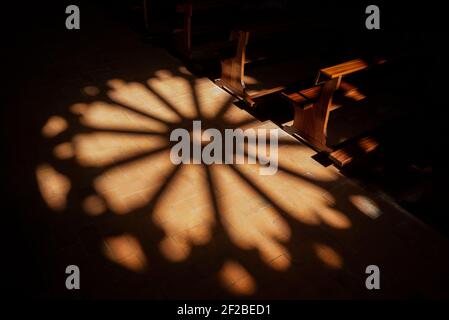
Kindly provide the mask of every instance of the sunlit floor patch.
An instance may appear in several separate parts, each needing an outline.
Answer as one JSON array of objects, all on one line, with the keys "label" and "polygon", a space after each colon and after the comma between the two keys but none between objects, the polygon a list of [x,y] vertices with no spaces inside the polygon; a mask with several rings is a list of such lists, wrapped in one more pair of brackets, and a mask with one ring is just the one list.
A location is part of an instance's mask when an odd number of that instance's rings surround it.
[{"label": "sunlit floor patch", "polygon": [[93,216],[97,216],[105,212],[107,208],[105,203],[103,199],[102,199],[97,195],[92,195],[85,198],[82,204],[82,206],[85,212],[89,215]]},{"label": "sunlit floor patch", "polygon": [[315,251],[316,254],[319,259],[329,267],[335,269],[341,269],[343,266],[343,262],[342,258],[334,249],[327,245],[318,243],[314,245]]},{"label": "sunlit floor patch", "polygon": [[68,142],[66,142],[56,146],[53,151],[54,154],[56,158],[64,160],[65,159],[69,159],[73,157],[74,157],[75,153],[72,143]]},{"label": "sunlit floor patch", "polygon": [[[346,262],[343,255],[331,244],[324,241],[323,232],[344,233],[355,227],[350,215],[361,212],[372,217],[380,213],[374,201],[340,187],[344,179],[336,170],[325,168],[313,159],[314,152],[285,134],[280,134],[279,169],[274,175],[260,176],[260,164],[188,164],[174,165],[170,159],[170,132],[176,128],[191,129],[194,120],[201,120],[203,128],[231,129],[240,128],[262,129],[279,128],[270,121],[259,123],[247,112],[232,105],[233,99],[207,79],[197,79],[185,70],[160,70],[154,77],[142,83],[113,79],[106,82],[105,101],[94,101],[69,105],[70,117],[52,116],[41,130],[45,137],[55,137],[67,130],[49,149],[59,171],[75,164],[74,171],[58,172],[46,163],[35,170],[39,189],[48,206],[55,210],[71,209],[66,198],[72,183],[82,182],[68,199],[81,202],[72,207],[83,212],[83,219],[93,222],[99,229],[104,228],[101,240],[101,255],[124,269],[138,273],[152,272],[151,262],[164,266],[183,268],[187,265],[205,262],[205,267],[195,269],[207,270],[218,277],[213,280],[233,296],[257,296],[257,290],[264,287],[265,279],[258,274],[263,270],[270,277],[291,273],[296,267],[295,261],[310,261],[318,272],[342,269]],[[94,88],[83,88],[87,96],[95,95]],[[212,258],[207,255],[218,247]],[[298,257],[303,252],[311,255]],[[211,262],[203,259],[217,259]]]},{"label": "sunlit floor patch", "polygon": [[350,198],[351,203],[360,210],[364,214],[372,219],[375,219],[379,217],[382,213],[378,206],[370,199],[364,196],[360,195],[351,195]]},{"label": "sunlit floor patch", "polygon": [[42,133],[44,137],[48,138],[52,138],[56,136],[62,132],[67,129],[68,125],[67,121],[63,118],[59,116],[53,116],[48,119],[46,123],[42,129]]},{"label": "sunlit floor patch", "polygon": [[223,286],[233,293],[239,295],[250,295],[254,293],[256,289],[256,284],[254,279],[242,265],[237,262],[233,261],[227,261],[223,266],[220,272],[220,278]]},{"label": "sunlit floor patch", "polygon": [[146,257],[144,253],[138,240],[134,237],[125,233],[124,235],[113,237],[108,237],[104,239],[103,251],[106,257],[107,257],[112,261],[130,270],[137,272],[144,272],[148,265]]},{"label": "sunlit floor patch", "polygon": [[41,164],[36,170],[36,176],[40,192],[43,198],[47,204],[50,208],[57,211],[61,211],[66,208],[67,200],[67,195],[71,187],[71,182],[67,177],[60,173],[56,171],[53,167],[48,164]]}]

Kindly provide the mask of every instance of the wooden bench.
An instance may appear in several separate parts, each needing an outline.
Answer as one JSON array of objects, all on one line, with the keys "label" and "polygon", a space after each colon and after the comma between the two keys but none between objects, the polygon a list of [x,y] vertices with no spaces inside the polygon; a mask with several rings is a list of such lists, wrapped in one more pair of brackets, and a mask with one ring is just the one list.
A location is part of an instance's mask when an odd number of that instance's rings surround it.
[{"label": "wooden bench", "polygon": [[[289,86],[303,80],[307,79],[307,75],[312,75],[312,69],[298,72],[306,64],[290,52],[286,55],[286,51],[292,51],[293,47],[286,40],[284,44],[278,45],[282,41],[278,39],[292,30],[291,25],[287,22],[274,25],[268,25],[255,26],[248,29],[235,30],[231,33],[230,41],[234,42],[234,53],[221,59],[221,76],[216,83],[243,101],[249,106],[254,107],[257,99],[270,94],[279,93],[284,90]],[[259,82],[257,86],[249,84],[249,80]],[[252,73],[248,71],[248,67],[252,69]],[[276,45],[269,45],[274,41]]]},{"label": "wooden bench", "polygon": [[155,0],[143,0],[143,7],[145,24],[148,32],[152,34],[162,33],[164,39],[170,38],[169,41],[177,53],[186,58],[192,58],[197,42],[214,42],[218,38],[225,43],[234,22],[234,16],[232,13],[237,12],[241,3],[237,0],[165,0],[162,2]]},{"label": "wooden bench", "polygon": [[[217,84],[223,87],[250,106],[256,106],[260,98],[270,94],[280,93],[286,89],[299,84],[312,83],[317,69],[324,64],[331,65],[339,61],[344,57],[348,59],[359,56],[364,47],[364,43],[355,45],[352,41],[358,36],[348,32],[341,20],[345,20],[352,15],[346,8],[337,9],[324,3],[310,2],[286,1],[284,7],[278,11],[259,15],[252,19],[253,13],[248,14],[248,20],[231,34],[230,40],[235,43],[235,50],[232,55],[223,57],[221,61],[221,77],[217,80]],[[261,63],[262,59],[266,64]]]},{"label": "wooden bench", "polygon": [[[333,147],[329,145],[327,131],[330,112],[343,106],[341,103],[337,103],[334,98],[337,92],[348,99],[360,101],[366,97],[356,87],[349,83],[341,80],[346,76],[369,68],[372,64],[360,59],[356,59],[343,63],[325,68],[319,70],[314,86],[306,89],[290,93],[282,93],[282,96],[286,99],[293,105],[295,114],[293,124],[295,131],[298,134],[315,148],[321,151],[331,153],[331,158],[340,165],[344,165],[350,162],[354,156],[356,148],[358,153],[369,153],[378,147],[377,139],[370,137],[361,138],[365,140],[358,141],[358,147],[349,147],[344,150],[336,151]],[[375,63],[382,63],[385,61],[378,61]]]},{"label": "wooden bench", "polygon": [[[191,57],[195,46],[194,42],[208,34],[213,43],[217,40],[228,40],[220,38],[225,33],[226,39],[232,29],[238,29],[256,25],[264,25],[268,31],[272,26],[269,21],[276,20],[288,14],[290,20],[298,21],[297,16],[290,13],[296,12],[299,5],[292,2],[281,2],[271,1],[249,0],[244,1],[238,0],[176,0],[176,12],[182,14],[182,25],[174,29],[175,46],[177,50],[185,56]],[[304,4],[299,6],[304,9]],[[207,22],[203,23],[205,17]],[[301,20],[306,20],[303,16]]]},{"label": "wooden bench", "polygon": [[[239,2],[235,0],[185,0],[177,3],[176,8],[176,12],[182,15],[182,22],[180,27],[176,27],[173,32],[174,42],[174,47],[179,53],[188,58],[192,58],[195,45],[195,40],[202,38],[208,38],[202,42],[215,42],[220,43],[226,40],[220,37],[229,33],[233,26],[234,21],[230,12],[237,11]],[[207,17],[210,22],[202,23],[200,21],[202,17]]]},{"label": "wooden bench", "polygon": [[334,151],[329,154],[329,158],[339,167],[342,167],[348,165],[356,159],[360,158],[367,154],[372,152],[378,149],[381,144],[381,139],[377,136],[375,134],[362,137],[344,147]]}]

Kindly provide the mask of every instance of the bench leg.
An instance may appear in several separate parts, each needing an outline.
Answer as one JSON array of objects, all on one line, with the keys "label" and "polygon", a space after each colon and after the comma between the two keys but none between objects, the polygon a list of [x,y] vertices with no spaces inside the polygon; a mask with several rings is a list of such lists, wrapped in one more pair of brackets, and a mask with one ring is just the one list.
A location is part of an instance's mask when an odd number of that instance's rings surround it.
[{"label": "bench leg", "polygon": [[192,4],[186,4],[184,5],[180,5],[176,8],[178,12],[183,12],[184,14],[183,28],[175,30],[174,35],[174,41],[175,49],[186,57],[191,58],[192,53],[191,40],[191,32],[192,10]]},{"label": "bench leg", "polygon": [[237,46],[236,53],[234,57],[222,60],[221,63],[222,70],[221,75],[221,83],[227,88],[240,97],[246,97],[244,78],[244,73],[245,57],[246,47],[248,40],[249,36],[249,32],[245,31],[239,31],[231,34],[231,40],[237,39]]},{"label": "bench leg", "polygon": [[329,152],[333,150],[327,145],[327,130],[329,114],[332,101],[333,94],[340,84],[340,78],[328,80],[323,86],[318,101],[310,108],[295,108],[294,125],[296,132],[303,137],[319,150]]},{"label": "bench leg", "polygon": [[145,27],[148,32],[150,30],[149,26],[149,22],[148,5],[148,1],[150,0],[143,0],[142,6],[143,4],[144,21]]},{"label": "bench leg", "polygon": [[239,61],[234,58],[230,58],[221,61],[222,72],[221,75],[221,81],[222,85],[226,87],[232,91],[232,92],[242,98],[245,94],[245,85],[243,80],[244,74],[244,67]]}]

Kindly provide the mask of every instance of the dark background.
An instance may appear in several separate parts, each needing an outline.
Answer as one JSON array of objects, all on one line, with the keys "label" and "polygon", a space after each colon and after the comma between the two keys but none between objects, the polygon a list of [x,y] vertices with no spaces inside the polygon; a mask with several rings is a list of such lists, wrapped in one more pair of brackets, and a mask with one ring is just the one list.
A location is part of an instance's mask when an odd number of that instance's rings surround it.
[{"label": "dark background", "polygon": [[[141,22],[137,21],[136,13],[131,9],[141,1],[20,1],[1,5],[1,16],[2,84],[2,157],[4,161],[2,179],[4,190],[2,194],[2,235],[6,237],[3,242],[2,265],[8,269],[3,273],[2,288],[5,284],[9,299],[24,298],[33,298],[35,289],[42,286],[42,271],[35,265],[36,253],[28,250],[27,227],[22,224],[22,217],[32,210],[28,205],[26,188],[16,177],[15,172],[29,169],[22,167],[24,160],[33,157],[33,152],[23,153],[12,141],[18,130],[24,135],[33,133],[24,123],[15,120],[28,116],[23,101],[34,97],[27,97],[26,86],[38,81],[40,75],[45,73],[45,66],[60,55],[67,54],[75,50],[82,37],[88,36],[89,28],[97,28],[97,19],[88,12],[91,6],[100,6],[104,14],[124,21],[138,33],[142,31],[142,41],[146,41]],[[340,20],[338,32],[351,32],[365,34],[373,39],[373,46],[382,50],[392,45],[399,34],[408,38],[406,56],[414,58],[412,67],[416,72],[416,76],[420,81],[413,92],[417,100],[424,102],[417,110],[413,110],[413,117],[419,125],[416,130],[421,136],[420,141],[405,141],[409,148],[425,144],[428,151],[427,160],[431,162],[435,181],[432,198],[435,207],[432,212],[426,211],[426,221],[447,235],[449,211],[446,202],[448,192],[446,176],[447,170],[446,152],[447,140],[447,107],[445,69],[447,57],[445,47],[448,37],[444,29],[449,13],[445,9],[442,1],[391,1],[385,2],[373,1],[313,1],[295,1],[298,10],[320,10],[325,15]],[[65,28],[65,7],[70,4],[79,5],[81,12],[81,30],[72,33]],[[365,16],[364,9],[369,3],[380,6],[381,20],[381,30],[367,31],[364,24]]]}]

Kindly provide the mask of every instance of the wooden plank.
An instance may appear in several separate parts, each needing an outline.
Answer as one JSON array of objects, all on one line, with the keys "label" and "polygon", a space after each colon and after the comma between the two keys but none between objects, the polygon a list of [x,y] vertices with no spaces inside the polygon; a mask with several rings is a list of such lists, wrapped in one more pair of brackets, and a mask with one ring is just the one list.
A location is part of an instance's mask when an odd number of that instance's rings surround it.
[{"label": "wooden plank", "polygon": [[317,86],[315,86],[311,88],[306,89],[296,92],[294,92],[290,94],[282,93],[282,96],[296,106],[303,108],[305,108],[311,106],[318,98],[321,91],[321,85]]},{"label": "wooden plank", "polygon": [[330,79],[332,79],[336,78],[368,68],[368,64],[364,61],[360,59],[357,59],[329,67],[321,69],[320,74],[325,76]]},{"label": "wooden plank", "polygon": [[356,159],[371,152],[372,152],[378,148],[380,143],[377,137],[371,136],[367,136],[360,139],[345,147],[330,153],[329,157],[337,166],[342,167],[352,162]]},{"label": "wooden plank", "polygon": [[263,96],[279,92],[285,90],[286,87],[284,86],[277,86],[277,87],[266,89],[260,91],[254,94],[251,94],[250,96],[252,99],[259,98]]},{"label": "wooden plank", "polygon": [[363,93],[359,91],[357,87],[345,81],[341,81],[339,90],[343,91],[344,96],[348,98],[358,101],[365,99],[366,97]]}]

